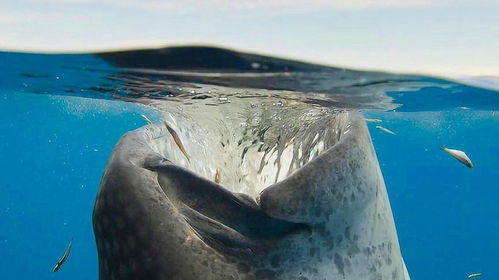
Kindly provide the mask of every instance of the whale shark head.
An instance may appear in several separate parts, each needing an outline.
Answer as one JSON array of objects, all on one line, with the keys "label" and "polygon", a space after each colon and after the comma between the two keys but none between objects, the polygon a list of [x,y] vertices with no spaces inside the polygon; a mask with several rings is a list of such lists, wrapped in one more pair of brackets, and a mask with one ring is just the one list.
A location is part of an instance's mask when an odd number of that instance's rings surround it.
[{"label": "whale shark head", "polygon": [[[101,280],[108,279],[409,279],[403,263],[386,189],[366,125],[360,113],[351,111],[320,112],[308,111],[289,122],[284,112],[278,117],[262,112],[249,112],[243,123],[224,117],[214,118],[212,114],[224,114],[206,109],[207,118],[192,119],[180,113],[165,116],[170,126],[160,123],[146,126],[125,134],[116,146],[108,162],[95,203],[93,222],[99,258],[99,276]],[[217,123],[220,129],[210,129],[212,123]]]}]

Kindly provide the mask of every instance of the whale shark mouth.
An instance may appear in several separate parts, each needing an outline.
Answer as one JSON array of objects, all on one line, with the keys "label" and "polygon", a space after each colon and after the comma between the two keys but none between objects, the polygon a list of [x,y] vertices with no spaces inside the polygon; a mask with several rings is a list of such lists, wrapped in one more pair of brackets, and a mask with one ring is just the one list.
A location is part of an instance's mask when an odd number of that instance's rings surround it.
[{"label": "whale shark mouth", "polygon": [[[97,240],[104,236],[117,236],[111,232],[106,232],[110,223],[109,219],[117,219],[121,229],[132,225],[136,220],[118,213],[125,207],[125,212],[142,211],[154,213],[156,205],[168,205],[172,207],[168,210],[180,215],[199,238],[219,250],[240,254],[241,250],[248,252],[259,248],[254,240],[270,240],[275,237],[298,231],[307,231],[307,219],[298,219],[289,214],[297,210],[292,207],[283,210],[281,205],[271,205],[276,199],[270,194],[290,186],[308,188],[302,183],[296,184],[297,177],[302,182],[317,182],[322,169],[327,169],[328,165],[321,166],[335,150],[344,149],[343,144],[356,130],[363,129],[360,114],[352,112],[325,112],[321,110],[310,110],[301,114],[294,126],[290,125],[285,112],[278,118],[268,118],[265,111],[249,115],[246,123],[219,118],[224,123],[219,131],[206,130],[207,124],[202,122],[193,122],[171,115],[167,116],[169,127],[162,122],[140,128],[125,135],[117,145],[109,161],[95,205],[94,218]],[[169,129],[173,130],[189,154],[183,153]],[[99,253],[106,256],[106,247],[98,243]],[[220,110],[204,112],[212,115],[209,121],[213,121],[213,115]],[[298,199],[302,192],[298,190],[295,195]],[[314,173],[306,169],[314,168]],[[272,212],[273,208],[281,210]],[[217,183],[216,175],[220,177]]]},{"label": "whale shark mouth", "polygon": [[[348,258],[352,258],[363,249],[367,261],[379,263],[382,256],[392,266],[391,254],[400,254],[392,216],[384,184],[366,124],[359,112],[351,111],[291,108],[296,115],[287,115],[285,108],[278,114],[268,116],[267,107],[260,104],[259,110],[251,110],[234,118],[219,108],[197,112],[196,121],[190,120],[191,112],[170,107],[164,117],[167,121],[148,125],[125,134],[116,146],[108,162],[94,207],[93,221],[99,257],[100,279],[160,279],[157,275],[167,275],[167,279],[186,273],[185,267],[200,262],[212,267],[227,262],[235,276],[247,271],[246,267],[258,267],[264,265],[264,261],[256,261],[272,250],[295,250],[295,263],[310,262],[302,253],[311,250],[295,244],[306,244],[324,247],[323,258],[333,259],[332,248],[347,239]],[[374,240],[387,251],[385,255],[370,256]],[[343,261],[335,254],[337,275],[344,275]],[[402,275],[403,262],[400,257],[393,274]],[[174,267],[164,265],[174,263],[183,268],[180,272]],[[354,230],[367,236],[360,240],[358,234],[350,234]],[[203,275],[195,275],[184,279],[202,279]],[[218,279],[215,272],[211,278]]]}]

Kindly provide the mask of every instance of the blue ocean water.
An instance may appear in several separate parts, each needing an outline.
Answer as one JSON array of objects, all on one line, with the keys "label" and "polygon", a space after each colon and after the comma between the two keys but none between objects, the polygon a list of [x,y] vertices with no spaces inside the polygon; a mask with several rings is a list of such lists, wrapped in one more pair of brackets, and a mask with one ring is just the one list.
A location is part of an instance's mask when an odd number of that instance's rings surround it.
[{"label": "blue ocean water", "polygon": [[[91,215],[98,185],[109,155],[120,136],[126,132],[142,125],[143,121],[138,114],[143,113],[154,115],[151,110],[131,103],[94,99],[2,91],[0,95],[0,109],[3,116],[0,121],[0,146],[2,177],[0,197],[2,207],[0,223],[1,253],[0,271],[3,279],[97,279],[97,264],[95,244],[91,223]],[[63,252],[68,242],[74,236],[73,252],[64,267],[55,275],[51,269]]]},{"label": "blue ocean water", "polygon": [[[91,220],[93,205],[106,162],[115,144],[124,133],[144,125],[140,113],[159,121],[161,114],[145,104],[143,90],[140,96],[130,85],[122,86],[128,80],[122,77],[124,67],[93,55],[49,55],[0,53],[0,113],[0,169],[2,173],[0,184],[0,270],[3,279],[97,279],[98,267],[96,249]],[[379,99],[359,102],[357,108],[363,110],[365,117],[383,119],[382,125],[397,133],[393,136],[375,128],[376,122],[368,124],[388,190],[404,258],[412,279],[465,279],[469,273],[482,272],[484,279],[493,279],[499,275],[499,268],[496,264],[499,254],[498,154],[499,146],[499,93],[427,77],[406,78],[424,84],[417,88],[394,90],[393,83],[402,83],[405,79],[391,77],[385,82],[376,84],[376,92],[383,91],[402,107],[370,106]],[[466,151],[476,166],[470,170],[441,150],[441,145]],[[67,262],[56,274],[51,271],[71,238],[74,238],[73,249]],[[354,95],[359,91],[375,92],[368,84],[359,89],[359,85],[343,85],[332,88]],[[161,99],[168,95],[158,93],[148,99]],[[236,85],[255,86],[239,81],[233,81]],[[202,81],[220,86],[220,81]],[[360,76],[369,74],[353,73]]]}]

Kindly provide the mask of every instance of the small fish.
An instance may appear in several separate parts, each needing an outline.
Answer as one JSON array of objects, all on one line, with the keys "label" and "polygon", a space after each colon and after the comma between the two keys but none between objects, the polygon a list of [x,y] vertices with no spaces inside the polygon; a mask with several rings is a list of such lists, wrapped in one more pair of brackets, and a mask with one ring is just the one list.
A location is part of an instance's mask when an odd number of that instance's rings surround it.
[{"label": "small fish", "polygon": [[392,131],[384,127],[380,126],[376,126],[376,128],[384,132],[394,135],[395,135],[397,134]]},{"label": "small fish", "polygon": [[147,125],[152,125],[153,123],[148,117],[142,114],[140,116],[149,124]]},{"label": "small fish", "polygon": [[174,129],[171,127],[173,127],[168,121],[164,121],[166,127],[169,132],[172,136],[175,142],[181,151],[190,163],[190,158],[185,149],[178,135]]},{"label": "small fish", "polygon": [[473,164],[469,158],[465,153],[465,152],[458,150],[446,148],[445,146],[442,146],[442,149],[446,152],[468,167],[471,168],[473,167]]},{"label": "small fish", "polygon": [[53,272],[57,272],[66,261],[70,253],[72,247],[72,243],[73,239],[72,238],[68,245],[63,255],[60,259],[55,265],[53,269]]},{"label": "small fish", "polygon": [[481,277],[482,273],[473,273],[468,275],[468,279],[475,279]]},{"label": "small fish", "polygon": [[221,182],[221,170],[218,168],[217,167],[214,179],[214,182],[218,184]]},{"label": "small fish", "polygon": [[381,123],[383,121],[379,119],[364,118],[366,119],[363,119],[367,122]]}]

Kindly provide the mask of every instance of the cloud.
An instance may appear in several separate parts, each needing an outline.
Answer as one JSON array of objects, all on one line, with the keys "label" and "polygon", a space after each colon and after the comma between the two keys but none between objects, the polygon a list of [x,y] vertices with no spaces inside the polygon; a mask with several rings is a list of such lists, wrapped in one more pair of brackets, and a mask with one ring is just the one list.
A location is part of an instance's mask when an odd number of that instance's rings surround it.
[{"label": "cloud", "polygon": [[[493,12],[498,0],[267,0],[207,0],[201,1],[185,0],[17,0],[5,2],[0,12],[0,49],[55,52],[66,51],[81,51],[161,46],[173,44],[199,44],[204,43],[337,65],[342,65],[359,68],[446,75],[499,75],[496,32],[497,18]],[[329,16],[315,19],[317,11]]]},{"label": "cloud", "polygon": [[26,11],[22,12],[14,11],[8,12],[4,11],[0,11],[0,23],[5,24],[15,24],[30,23],[45,22],[43,23],[52,22],[65,22],[79,20],[85,20],[89,18],[88,16],[80,14],[81,15],[53,12],[43,12],[45,13],[38,12]]},{"label": "cloud", "polygon": [[198,1],[194,0],[176,1],[144,0],[145,1],[131,0],[124,1],[115,1],[115,4],[120,6],[138,8],[153,11],[181,11],[188,12],[204,10],[241,11],[263,11],[260,9],[280,9],[280,11],[297,10],[310,10],[327,9],[340,10],[363,9],[373,7],[390,7],[419,6],[432,4],[430,0],[338,0],[334,1],[316,0],[253,0],[249,1],[213,0]]},{"label": "cloud", "polygon": [[181,14],[199,12],[213,12],[217,11],[226,12],[250,11],[255,12],[267,12],[271,10],[274,12],[328,10],[360,10],[374,8],[390,8],[419,7],[445,5],[469,2],[474,4],[483,3],[493,3],[493,0],[389,0],[201,0],[109,0],[105,1],[99,0],[21,0],[22,2],[36,4],[46,4],[64,6],[84,5],[101,6],[111,6],[137,9],[150,12],[173,12]]}]

